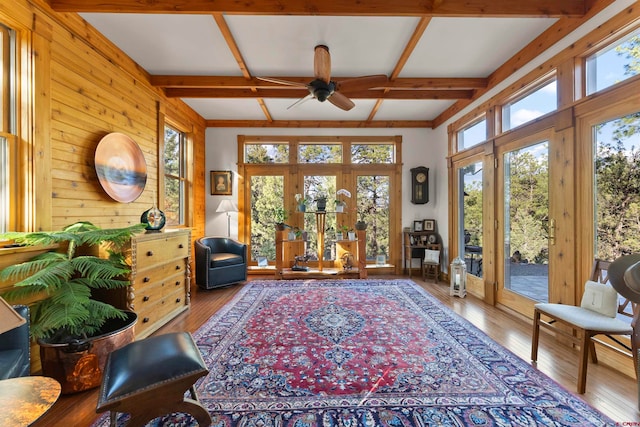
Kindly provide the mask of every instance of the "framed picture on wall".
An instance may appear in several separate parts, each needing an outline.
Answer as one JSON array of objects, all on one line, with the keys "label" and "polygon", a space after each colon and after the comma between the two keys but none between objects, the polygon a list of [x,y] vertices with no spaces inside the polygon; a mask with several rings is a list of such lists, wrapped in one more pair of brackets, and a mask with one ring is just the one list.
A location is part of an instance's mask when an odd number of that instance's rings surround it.
[{"label": "framed picture on wall", "polygon": [[233,184],[232,177],[232,171],[210,171],[211,191],[211,195],[232,195],[232,188]]},{"label": "framed picture on wall", "polygon": [[424,231],[435,231],[435,224],[436,224],[435,220],[431,219],[425,219],[424,222],[423,227]]},{"label": "framed picture on wall", "polygon": [[413,230],[414,232],[418,232],[423,231],[423,221],[417,221],[417,220],[413,222]]}]

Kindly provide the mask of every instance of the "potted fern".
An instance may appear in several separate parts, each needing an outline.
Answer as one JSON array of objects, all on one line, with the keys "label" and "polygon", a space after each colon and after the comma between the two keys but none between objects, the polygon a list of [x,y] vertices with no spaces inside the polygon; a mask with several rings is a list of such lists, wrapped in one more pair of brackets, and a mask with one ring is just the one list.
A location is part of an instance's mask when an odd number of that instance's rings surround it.
[{"label": "potted fern", "polygon": [[[144,231],[146,224],[114,229],[102,229],[88,222],[77,222],[60,231],[23,233],[7,233],[2,236],[23,245],[48,245],[57,244],[60,250],[43,253],[26,262],[7,267],[0,272],[0,281],[8,280],[14,283],[13,287],[1,295],[8,301],[16,303],[30,301],[31,315],[30,333],[40,346],[43,374],[61,381],[63,393],[71,393],[96,387],[100,384],[102,371],[108,352],[133,340],[133,326],[138,317],[134,313],[121,310],[97,299],[96,295],[106,291],[128,286],[130,282],[126,276],[130,271],[121,248],[134,234]],[[99,256],[98,247],[106,248],[107,257]],[[115,344],[101,340],[113,337],[117,340]]]}]

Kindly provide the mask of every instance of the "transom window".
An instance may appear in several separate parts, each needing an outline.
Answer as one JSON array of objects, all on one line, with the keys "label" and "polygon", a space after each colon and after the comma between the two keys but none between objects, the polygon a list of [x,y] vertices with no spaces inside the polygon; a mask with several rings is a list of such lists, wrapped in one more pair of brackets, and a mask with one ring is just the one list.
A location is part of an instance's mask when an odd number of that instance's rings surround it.
[{"label": "transom window", "polygon": [[482,119],[471,124],[465,127],[457,133],[457,149],[460,151],[474,146],[486,140],[487,136],[486,119],[482,117]]},{"label": "transom window", "polygon": [[586,59],[586,89],[587,95],[597,92],[627,79],[640,73],[640,32],[636,32],[623,39],[618,41],[595,53]]},{"label": "transom window", "polygon": [[502,121],[503,131],[509,130],[529,122],[541,116],[551,112],[557,110],[557,94],[556,79],[554,78],[534,87],[533,89],[527,92],[522,96],[504,105],[502,111]]}]

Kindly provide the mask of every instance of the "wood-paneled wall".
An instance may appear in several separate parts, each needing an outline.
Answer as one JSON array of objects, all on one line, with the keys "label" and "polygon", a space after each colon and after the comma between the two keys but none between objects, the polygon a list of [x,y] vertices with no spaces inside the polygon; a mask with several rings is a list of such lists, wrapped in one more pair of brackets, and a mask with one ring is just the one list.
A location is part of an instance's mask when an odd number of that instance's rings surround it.
[{"label": "wood-paneled wall", "polygon": [[[158,145],[162,137],[159,111],[163,111],[168,119],[191,125],[194,146],[193,159],[192,211],[189,215],[194,238],[204,233],[204,158],[205,120],[179,100],[166,98],[162,91],[151,86],[147,73],[76,14],[55,13],[41,0],[13,0],[0,6],[0,21],[18,30],[20,49],[21,108],[20,139],[25,152],[20,166],[30,182],[28,190],[21,192],[21,204],[34,207],[25,209],[24,227],[35,229],[59,229],[78,220],[88,220],[102,227],[117,227],[139,222],[141,213],[150,207],[159,190]],[[131,203],[120,203],[111,199],[100,186],[94,167],[94,151],[101,138],[111,132],[120,132],[130,136],[142,148],[147,166],[147,184],[141,196]]]}]

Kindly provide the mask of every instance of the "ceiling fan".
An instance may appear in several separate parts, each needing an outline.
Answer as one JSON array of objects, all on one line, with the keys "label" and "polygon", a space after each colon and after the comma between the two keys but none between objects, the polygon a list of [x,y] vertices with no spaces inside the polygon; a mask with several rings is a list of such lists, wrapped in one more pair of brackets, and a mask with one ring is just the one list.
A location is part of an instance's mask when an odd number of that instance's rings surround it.
[{"label": "ceiling fan", "polygon": [[359,90],[372,88],[388,82],[388,78],[385,74],[356,77],[335,81],[330,80],[331,68],[331,62],[329,48],[324,45],[317,45],[314,51],[314,71],[315,79],[307,84],[266,77],[256,77],[260,80],[289,86],[304,87],[309,91],[309,95],[300,99],[287,108],[289,109],[310,99],[314,98],[321,102],[328,101],[339,108],[348,111],[355,106],[352,100],[339,91],[344,89],[353,90]]}]

